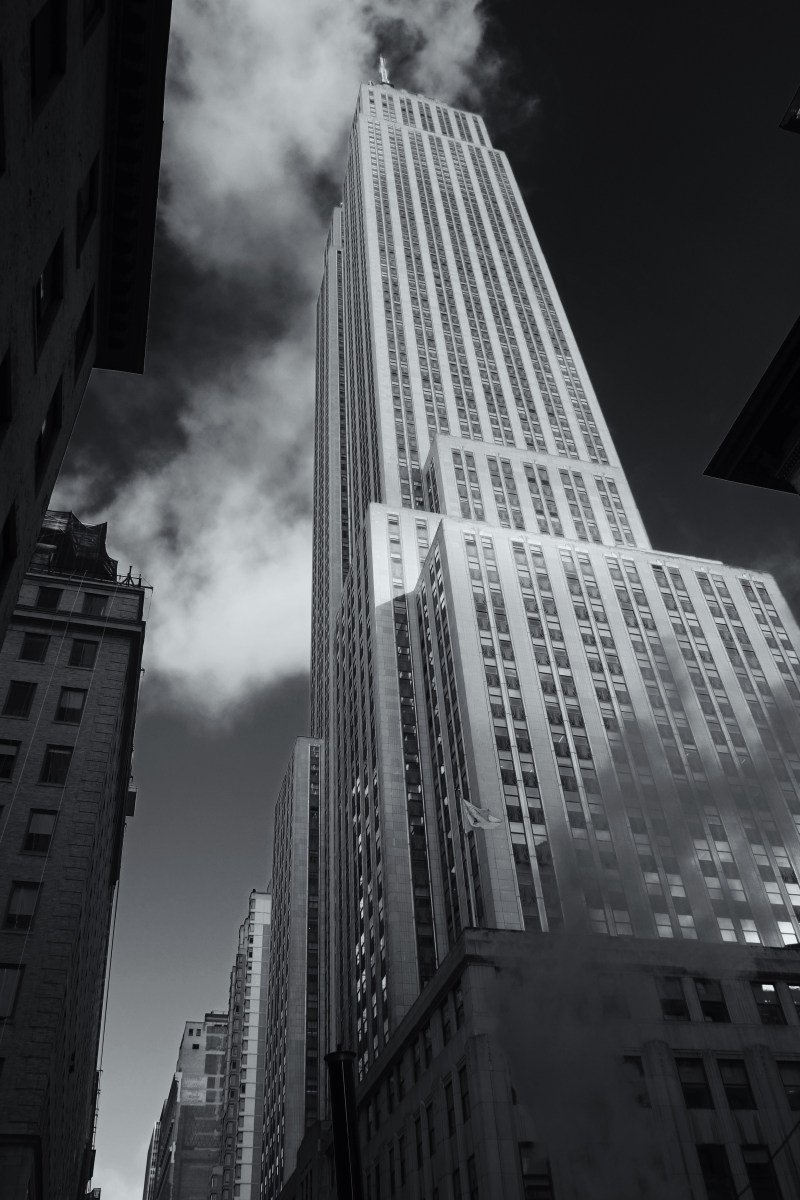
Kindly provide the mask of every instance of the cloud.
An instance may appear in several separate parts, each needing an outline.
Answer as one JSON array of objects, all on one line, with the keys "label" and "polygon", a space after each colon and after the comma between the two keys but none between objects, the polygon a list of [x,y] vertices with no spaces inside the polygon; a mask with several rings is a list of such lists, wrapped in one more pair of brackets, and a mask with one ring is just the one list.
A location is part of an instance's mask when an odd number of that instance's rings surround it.
[{"label": "cloud", "polygon": [[72,508],[84,521],[108,520],[110,548],[126,567],[132,561],[154,588],[145,655],[150,703],[188,706],[215,719],[233,712],[256,691],[309,668],[315,304],[327,227],[344,172],[347,144],[359,83],[377,75],[378,52],[386,54],[396,85],[470,103],[495,74],[493,62],[480,63],[483,18],[476,0],[405,0],[358,3],[353,0],[175,0],[173,14],[162,166],[159,226],[151,303],[147,369],[144,379],[95,371],[53,505]]}]

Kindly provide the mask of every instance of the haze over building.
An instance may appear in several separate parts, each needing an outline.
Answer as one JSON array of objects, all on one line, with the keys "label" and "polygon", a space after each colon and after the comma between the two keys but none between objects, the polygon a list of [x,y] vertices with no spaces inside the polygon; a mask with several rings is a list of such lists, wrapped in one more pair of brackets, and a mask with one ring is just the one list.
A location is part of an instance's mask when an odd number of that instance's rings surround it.
[{"label": "haze over building", "polygon": [[98,1054],[110,932],[126,819],[133,816],[136,795],[130,778],[144,632],[142,581],[120,576],[105,549],[106,525],[85,526],[72,513],[49,511],[0,651],[0,897],[4,914],[0,931],[0,1177],[3,1196],[13,1200],[74,1200],[92,1177],[99,1078]]}]

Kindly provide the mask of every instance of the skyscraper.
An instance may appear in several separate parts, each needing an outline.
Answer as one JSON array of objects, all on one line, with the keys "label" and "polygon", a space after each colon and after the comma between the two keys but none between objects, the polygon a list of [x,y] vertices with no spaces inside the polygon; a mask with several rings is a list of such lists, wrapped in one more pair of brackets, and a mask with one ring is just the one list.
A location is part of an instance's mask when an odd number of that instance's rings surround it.
[{"label": "skyscraper", "polygon": [[73,1200],[92,1176],[99,1079],[98,1054],[113,904],[119,873],[126,820],[133,815],[136,794],[131,782],[132,751],[144,636],[144,587],[130,575],[121,577],[105,549],[106,526],[85,526],[70,513],[49,511],[0,651],[0,1088],[0,1176],[3,1196]]},{"label": "skyscraper", "polygon": [[[367,1196],[493,1197],[726,1196],[748,1184],[760,1196],[793,1195],[800,1165],[788,1143],[800,1055],[797,952],[800,909],[800,634],[770,576],[652,549],[506,157],[493,149],[481,118],[383,84],[360,88],[340,208],[332,216],[319,303],[312,654],[312,735],[325,746],[326,777],[321,813],[323,1051],[339,1044],[355,1050]],[[325,1195],[324,1175],[307,1145],[284,1195]]]}]

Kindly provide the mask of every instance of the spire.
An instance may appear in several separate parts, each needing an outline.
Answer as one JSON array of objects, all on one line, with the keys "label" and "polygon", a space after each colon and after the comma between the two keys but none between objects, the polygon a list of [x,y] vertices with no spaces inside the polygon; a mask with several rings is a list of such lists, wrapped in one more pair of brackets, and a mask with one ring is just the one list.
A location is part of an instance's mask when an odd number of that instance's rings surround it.
[{"label": "spire", "polygon": [[380,55],[379,60],[379,69],[381,84],[384,85],[392,86],[389,79],[388,72],[385,59],[383,55]]}]

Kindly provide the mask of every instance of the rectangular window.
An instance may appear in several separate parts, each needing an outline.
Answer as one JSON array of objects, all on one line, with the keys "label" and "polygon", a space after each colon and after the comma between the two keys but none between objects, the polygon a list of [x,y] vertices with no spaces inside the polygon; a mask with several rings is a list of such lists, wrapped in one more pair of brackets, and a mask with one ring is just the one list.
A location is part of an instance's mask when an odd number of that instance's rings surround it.
[{"label": "rectangular window", "polygon": [[800,1111],[800,1060],[798,1061],[781,1061],[777,1063],[778,1070],[784,1089],[789,1107],[793,1111]]},{"label": "rectangular window", "polygon": [[0,1020],[9,1018],[13,1015],[24,968],[20,965],[4,964],[0,963]]},{"label": "rectangular window", "polygon": [[660,977],[656,981],[661,1006],[662,1016],[665,1021],[689,1021],[688,1007],[683,992],[681,978],[677,976]]},{"label": "rectangular window", "polygon": [[436,1149],[436,1141],[433,1106],[430,1102],[425,1108],[427,1131],[429,1155],[434,1156]]},{"label": "rectangular window", "polygon": [[786,1019],[775,984],[770,982],[759,983],[753,982],[751,986],[761,1022],[767,1025],[781,1025],[786,1024]]},{"label": "rectangular window", "polygon": [[98,211],[99,193],[99,154],[95,159],[77,194],[76,205],[76,234],[77,264],[79,267],[81,253],[94,223]]},{"label": "rectangular window", "polygon": [[88,300],[76,330],[74,351],[75,355],[74,368],[74,374],[76,379],[82,367],[94,333],[94,312],[95,294],[93,288]]},{"label": "rectangular window", "polygon": [[[10,349],[0,361],[0,439],[11,424],[13,415],[12,381],[11,376],[11,354]],[[2,84],[2,78],[0,74],[0,84]]]},{"label": "rectangular window", "polygon": [[97,642],[79,639],[74,639],[71,646],[69,662],[70,666],[86,668],[92,668],[95,662],[98,646]]},{"label": "rectangular window", "polygon": [[80,723],[87,694],[85,690],[63,687],[60,696],[54,720],[75,724]]},{"label": "rectangular window", "polygon": [[455,1132],[456,1125],[455,1118],[455,1114],[454,1093],[452,1081],[450,1079],[445,1085],[445,1095],[448,1133],[451,1137]]},{"label": "rectangular window", "polygon": [[733,1109],[752,1109],[756,1107],[745,1065],[742,1059],[727,1058],[718,1060],[719,1067],[729,1106]]},{"label": "rectangular window", "polygon": [[57,588],[42,586],[38,588],[36,607],[51,611],[56,611],[59,607],[62,595],[62,590]]},{"label": "rectangular window", "polygon": [[0,779],[8,780],[12,778],[19,750],[19,743],[6,740],[0,740]]},{"label": "rectangular window", "polygon": [[708,1022],[727,1023],[730,1019],[721,986],[720,981],[698,978],[694,980],[704,1020]]},{"label": "rectangular window", "polygon": [[63,785],[66,781],[73,751],[71,747],[53,746],[47,746],[44,756],[39,783]]},{"label": "rectangular window", "polygon": [[64,293],[64,239],[62,233],[57,240],[43,269],[34,286],[34,316],[37,354],[40,351],[53,324],[62,302]]},{"label": "rectangular window", "polygon": [[741,1150],[747,1173],[753,1200],[782,1200],[782,1194],[778,1185],[770,1155],[767,1147],[763,1145],[742,1145]]},{"label": "rectangular window", "polygon": [[30,81],[32,109],[35,115],[41,110],[65,71],[66,65],[67,26],[66,19],[66,0],[45,0],[30,25]]},{"label": "rectangular window", "polygon": [[49,851],[57,819],[57,812],[50,810],[31,810],[22,849],[26,852],[42,854]]},{"label": "rectangular window", "polygon": [[22,718],[27,718],[30,713],[36,689],[36,683],[27,681],[10,681],[8,688],[3,709],[3,716]]},{"label": "rectangular window", "polygon": [[726,1151],[723,1144],[697,1144],[697,1152],[708,1200],[735,1200],[736,1196]]},{"label": "rectangular window", "polygon": [[459,1070],[458,1074],[460,1094],[462,1122],[467,1122],[470,1118],[470,1104],[467,1069],[466,1066],[462,1066]]},{"label": "rectangular window", "polygon": [[421,1117],[417,1116],[414,1123],[415,1133],[416,1153],[417,1166],[420,1171],[423,1165],[423,1151],[422,1126]]},{"label": "rectangular window", "polygon": [[100,594],[86,593],[83,599],[83,610],[84,615],[101,616],[105,613],[108,597]]},{"label": "rectangular window", "polygon": [[705,1070],[702,1059],[694,1056],[684,1058],[676,1058],[675,1062],[685,1101],[687,1108],[712,1108],[713,1104]]},{"label": "rectangular window", "polygon": [[34,455],[35,479],[37,487],[41,484],[50,461],[63,423],[63,401],[62,380],[59,379],[40,427],[36,443]]},{"label": "rectangular window", "polygon": [[49,636],[44,634],[30,633],[26,633],[23,637],[21,648],[18,656],[19,660],[40,663],[45,660],[49,641]]},{"label": "rectangular window", "polygon": [[8,929],[25,931],[31,928],[41,885],[35,882],[21,881],[13,881],[5,917],[4,927]]}]

